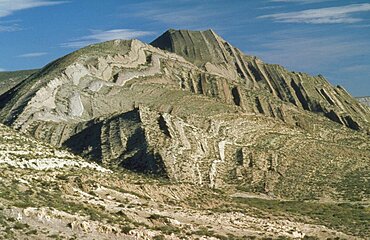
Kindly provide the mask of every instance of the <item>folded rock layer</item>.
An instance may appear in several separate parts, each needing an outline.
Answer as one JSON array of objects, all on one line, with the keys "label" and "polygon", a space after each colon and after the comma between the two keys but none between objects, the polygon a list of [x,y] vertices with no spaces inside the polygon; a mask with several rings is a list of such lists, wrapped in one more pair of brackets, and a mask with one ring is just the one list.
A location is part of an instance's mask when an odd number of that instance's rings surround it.
[{"label": "folded rock layer", "polygon": [[[165,176],[175,182],[187,182],[214,188],[232,186],[289,198],[307,198],[364,199],[368,197],[365,177],[369,170],[370,144],[368,133],[370,111],[355,100],[342,87],[333,87],[322,76],[312,77],[302,73],[292,73],[277,65],[266,64],[254,57],[247,56],[210,30],[202,32],[170,30],[149,45],[136,40],[116,40],[89,46],[56,60],[0,96],[0,120],[16,129],[30,134],[53,145],[67,147],[75,153],[108,166],[121,166],[134,171]],[[355,179],[355,189],[350,183]]]}]

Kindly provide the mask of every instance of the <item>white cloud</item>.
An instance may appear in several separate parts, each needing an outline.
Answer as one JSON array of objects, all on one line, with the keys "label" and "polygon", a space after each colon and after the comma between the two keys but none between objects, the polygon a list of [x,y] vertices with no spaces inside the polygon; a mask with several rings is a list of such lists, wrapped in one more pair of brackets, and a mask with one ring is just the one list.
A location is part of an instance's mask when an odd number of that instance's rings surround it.
[{"label": "white cloud", "polygon": [[85,36],[81,37],[69,42],[61,44],[62,47],[74,48],[78,48],[86,46],[91,44],[117,39],[126,39],[124,40],[131,39],[146,36],[154,34],[153,32],[145,31],[139,31],[132,29],[115,29],[111,30],[104,31],[100,30],[92,30],[90,35]]},{"label": "white cloud", "polygon": [[34,52],[32,53],[28,53],[17,56],[17,57],[24,58],[33,58],[43,56],[49,54],[46,52]]},{"label": "white cloud", "polygon": [[18,25],[14,24],[15,25],[10,25],[8,26],[4,25],[0,25],[0,32],[12,32],[21,30],[21,29]]},{"label": "white cloud", "polygon": [[32,8],[44,6],[48,6],[55,5],[67,2],[65,1],[60,1],[40,0],[0,0],[0,17],[3,17],[8,16],[12,14],[16,11]]},{"label": "white cloud", "polygon": [[362,12],[366,12],[370,11],[370,4],[366,3],[362,4],[353,4],[344,6],[336,7],[321,8],[317,9],[312,9],[301,11],[293,12],[264,15],[257,18],[264,19],[272,19],[277,22],[296,23],[309,23],[316,24],[339,23],[354,23],[362,21],[364,19],[353,17],[352,14]]},{"label": "white cloud", "polygon": [[[61,1],[41,0],[0,0],[0,18],[8,16],[12,14],[17,11],[32,8],[46,6],[58,5],[59,4],[65,3],[68,1]],[[0,22],[0,32],[11,32],[18,31],[22,30],[22,29],[18,24],[13,21],[7,22]]]}]

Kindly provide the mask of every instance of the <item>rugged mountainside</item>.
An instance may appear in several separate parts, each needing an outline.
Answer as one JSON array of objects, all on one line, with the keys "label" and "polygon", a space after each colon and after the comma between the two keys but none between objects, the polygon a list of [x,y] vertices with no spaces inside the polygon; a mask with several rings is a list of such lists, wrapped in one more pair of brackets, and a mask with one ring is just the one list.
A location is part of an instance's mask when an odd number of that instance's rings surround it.
[{"label": "rugged mountainside", "polygon": [[340,87],[333,87],[322,77],[311,77],[302,73],[291,73],[279,66],[266,64],[254,57],[246,56],[211,31],[197,32],[170,30],[149,45],[136,40],[125,41],[117,40],[86,47],[51,63],[4,94],[0,96],[0,121],[55,146],[63,146],[82,156],[102,163],[106,166],[119,166],[142,173],[153,173],[167,178],[174,182],[183,182],[204,186],[262,192],[277,198],[368,201],[369,195],[368,175],[369,171],[370,143],[368,132],[370,110],[360,104]]},{"label": "rugged mountainside", "polygon": [[33,70],[27,70],[8,72],[0,72],[0,95],[4,94],[6,92],[21,82],[34,73],[38,71],[37,69]]},{"label": "rugged mountainside", "polygon": [[[252,109],[269,116],[276,117],[285,120],[281,113],[283,111],[280,106],[276,104],[276,98],[291,103],[300,109],[323,114],[330,119],[344,125],[356,130],[362,129],[369,130],[369,123],[370,117],[368,109],[364,109],[353,97],[349,95],[345,89],[339,86],[335,87],[331,86],[323,76],[312,77],[304,73],[289,72],[281,66],[263,63],[260,59],[246,55],[216,34],[212,30],[202,31],[174,30],[169,30],[150,44],[154,46],[178,54],[207,72],[221,76],[233,80],[228,82],[236,87],[231,89],[235,104],[248,110]],[[269,98],[264,98],[263,89],[268,91]],[[213,89],[212,94],[218,95],[217,90]],[[207,88],[202,90],[207,93]]]},{"label": "rugged mountainside", "polygon": [[357,100],[361,103],[365,105],[370,107],[370,97],[358,97]]},{"label": "rugged mountainside", "polygon": [[112,171],[87,161],[64,150],[60,150],[14,131],[0,124],[0,239],[160,239],[209,239],[300,238],[319,239],[331,237],[350,239],[355,236],[364,237],[368,236],[366,206],[361,203],[326,203],[285,201],[283,204],[264,195],[214,191],[188,184],[174,184],[165,179],[148,177],[118,170]]}]

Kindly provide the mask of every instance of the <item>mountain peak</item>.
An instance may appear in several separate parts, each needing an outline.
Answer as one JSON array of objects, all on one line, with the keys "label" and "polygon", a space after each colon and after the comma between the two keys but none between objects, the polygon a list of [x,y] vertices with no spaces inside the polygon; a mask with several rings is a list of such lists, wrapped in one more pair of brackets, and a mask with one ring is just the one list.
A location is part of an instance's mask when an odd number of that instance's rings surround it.
[{"label": "mountain peak", "polygon": [[[368,114],[358,102],[353,100],[343,88],[331,86],[323,76],[312,77],[307,74],[290,72],[281,66],[268,64],[264,63],[256,57],[248,56],[238,49],[220,37],[211,29],[200,31],[178,30],[170,29],[152,42],[151,45],[160,49],[172,52],[183,57],[190,62],[205,71],[228,79],[235,83],[239,83],[249,90],[254,90],[263,89],[267,90],[274,96],[285,102],[289,102],[300,108],[314,112],[324,113],[325,116],[332,120],[355,130],[360,130],[363,126],[368,125]],[[258,111],[262,113],[271,112],[267,109]],[[278,113],[271,113],[271,116],[278,116]],[[343,107],[349,104],[351,102],[351,106]]]},{"label": "mountain peak", "polygon": [[218,35],[211,29],[200,31],[185,30],[181,30],[169,29],[159,37],[152,42],[151,41],[151,45],[167,51],[173,52],[177,54],[182,56],[188,60],[199,66],[201,66],[208,62],[217,63],[225,62],[224,55],[225,50],[223,46],[225,44],[230,45]]}]

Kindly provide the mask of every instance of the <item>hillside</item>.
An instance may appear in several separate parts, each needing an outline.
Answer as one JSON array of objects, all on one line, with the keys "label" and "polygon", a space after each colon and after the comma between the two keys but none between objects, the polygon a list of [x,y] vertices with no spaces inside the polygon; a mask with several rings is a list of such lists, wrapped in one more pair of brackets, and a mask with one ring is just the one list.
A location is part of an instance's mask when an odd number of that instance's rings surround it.
[{"label": "hillside", "polygon": [[154,174],[176,182],[188,183],[220,189],[240,189],[244,191],[260,192],[276,198],[293,199],[307,199],[368,201],[369,196],[368,179],[370,151],[368,130],[369,110],[360,104],[341,88],[331,86],[323,77],[312,77],[302,73],[291,73],[279,66],[265,64],[256,58],[245,55],[211,31],[197,32],[170,30],[149,45],[136,40],[118,40],[92,45],[70,54],[51,63],[0,97],[0,118],[2,122],[14,128],[58,147],[66,147],[76,154],[110,167],[119,166],[139,173]]},{"label": "hillside", "polygon": [[116,169],[109,170],[98,165],[87,161],[64,150],[60,150],[22,134],[0,124],[0,239],[160,239],[199,239],[298,238],[320,239],[329,238],[352,239],[356,236],[365,238],[369,234],[367,226],[369,217],[368,206],[363,202],[340,203],[311,201],[302,202],[292,201],[279,201],[266,195],[227,191],[215,191],[190,184],[174,184],[163,178],[155,178]]},{"label": "hillside", "polygon": [[[170,29],[150,44],[154,46],[180,55],[205,71],[231,80],[229,83],[235,103],[248,111],[252,110],[269,116],[279,118],[285,121],[282,107],[277,104],[278,100],[292,104],[301,110],[309,111],[323,115],[335,122],[342,124],[352,129],[369,131],[369,110],[364,108],[341,86],[334,87],[321,75],[314,77],[304,73],[289,72],[283,67],[278,65],[266,64],[256,57],[246,55],[219,36],[213,30],[201,31],[177,30]],[[208,91],[214,95],[220,95],[220,89],[213,89],[213,85],[208,85],[209,89],[204,89],[205,94]]]},{"label": "hillside", "polygon": [[27,70],[8,72],[0,72],[0,95],[1,95],[9,90],[15,86],[34,73],[39,70],[34,69],[36,70]]}]

